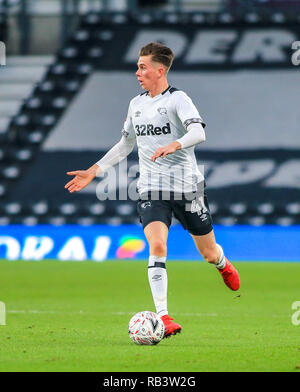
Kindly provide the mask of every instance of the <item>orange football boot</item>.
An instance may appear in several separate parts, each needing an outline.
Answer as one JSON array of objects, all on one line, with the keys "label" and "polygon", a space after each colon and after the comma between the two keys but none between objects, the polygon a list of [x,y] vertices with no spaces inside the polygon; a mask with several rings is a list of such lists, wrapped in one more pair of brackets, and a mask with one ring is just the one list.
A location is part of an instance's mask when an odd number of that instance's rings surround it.
[{"label": "orange football boot", "polygon": [[163,321],[165,328],[165,333],[164,338],[169,337],[172,335],[176,335],[176,334],[181,332],[182,326],[172,321],[174,319],[169,316],[170,315],[165,315],[161,317],[162,322]]},{"label": "orange football boot", "polygon": [[224,282],[231,290],[236,291],[240,288],[240,280],[239,275],[237,271],[227,258],[225,258],[226,262],[224,269],[218,269],[221,274],[223,278]]}]

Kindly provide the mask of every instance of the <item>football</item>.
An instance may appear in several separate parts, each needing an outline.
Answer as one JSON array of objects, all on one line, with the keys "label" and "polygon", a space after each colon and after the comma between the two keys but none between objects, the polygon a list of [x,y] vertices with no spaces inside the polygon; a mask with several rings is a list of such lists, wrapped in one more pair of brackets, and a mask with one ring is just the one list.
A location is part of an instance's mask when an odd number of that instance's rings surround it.
[{"label": "football", "polygon": [[149,311],[143,311],[136,314],[130,319],[128,329],[130,339],[137,345],[155,345],[159,343],[163,339],[165,331],[164,323],[156,313]]}]

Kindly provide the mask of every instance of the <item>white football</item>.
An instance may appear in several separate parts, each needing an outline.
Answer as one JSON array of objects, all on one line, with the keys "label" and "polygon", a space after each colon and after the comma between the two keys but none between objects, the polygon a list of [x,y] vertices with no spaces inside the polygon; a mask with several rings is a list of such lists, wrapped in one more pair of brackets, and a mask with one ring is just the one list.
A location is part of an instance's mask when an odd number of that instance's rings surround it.
[{"label": "white football", "polygon": [[159,316],[155,313],[150,311],[143,311],[136,314],[130,319],[128,329],[130,339],[137,345],[155,345],[159,343],[163,339],[165,332],[165,328],[163,322]]}]

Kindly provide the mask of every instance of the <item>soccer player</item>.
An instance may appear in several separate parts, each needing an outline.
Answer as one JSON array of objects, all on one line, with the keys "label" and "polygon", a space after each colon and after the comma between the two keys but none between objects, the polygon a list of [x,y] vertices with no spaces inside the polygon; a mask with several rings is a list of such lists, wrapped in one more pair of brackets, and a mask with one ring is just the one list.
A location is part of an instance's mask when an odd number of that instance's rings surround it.
[{"label": "soccer player", "polygon": [[222,276],[225,283],[231,290],[238,290],[240,286],[240,279],[237,271],[225,256],[222,247],[216,243],[206,195],[203,175],[198,169],[193,147],[206,140],[204,128],[205,124],[192,101],[186,93],[170,86],[167,80],[167,75],[173,61],[174,55],[170,48],[155,42],[141,48],[138,61],[136,76],[144,92],[131,100],[121,139],[105,156],[87,170],[72,171],[66,174],[75,177],[64,186],[72,193],[79,191],[89,184],[95,177],[119,162],[130,154],[137,141],[140,169],[138,188],[140,197],[137,208],[150,249],[148,268],[148,277],[157,313],[163,321],[166,329],[165,337],[181,332],[181,326],[173,321],[168,313],[167,300],[167,289],[168,283],[166,265],[168,232],[173,214],[191,235],[199,252],[208,263],[215,265]]}]

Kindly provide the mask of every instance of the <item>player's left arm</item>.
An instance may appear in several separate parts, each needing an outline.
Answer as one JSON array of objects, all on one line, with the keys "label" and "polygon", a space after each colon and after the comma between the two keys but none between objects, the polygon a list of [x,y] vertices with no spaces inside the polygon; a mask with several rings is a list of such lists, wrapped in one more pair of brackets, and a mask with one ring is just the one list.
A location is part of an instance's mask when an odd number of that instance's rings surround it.
[{"label": "player's left arm", "polygon": [[175,152],[180,149],[187,148],[194,146],[205,141],[206,137],[204,129],[205,125],[198,111],[190,98],[183,92],[180,96],[180,101],[175,102],[175,106],[177,114],[181,121],[187,132],[184,136],[171,143],[167,146],[157,149],[152,157],[152,161],[155,161],[159,157],[163,158],[167,155]]}]

